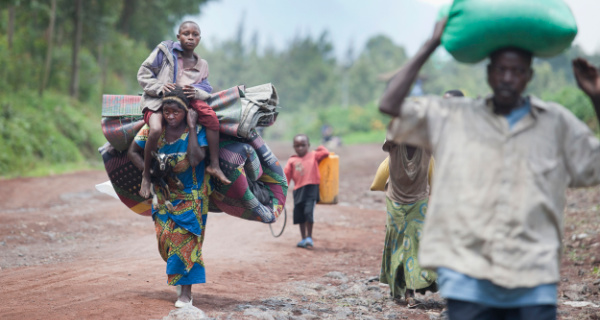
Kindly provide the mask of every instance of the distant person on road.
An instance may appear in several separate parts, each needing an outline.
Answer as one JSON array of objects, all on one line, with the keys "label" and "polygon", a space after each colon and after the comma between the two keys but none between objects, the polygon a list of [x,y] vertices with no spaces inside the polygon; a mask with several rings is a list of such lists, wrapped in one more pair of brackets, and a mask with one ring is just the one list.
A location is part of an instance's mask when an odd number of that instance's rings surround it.
[{"label": "distant person on road", "polygon": [[334,148],[338,147],[342,145],[342,142],[340,137],[333,134],[333,130],[332,126],[326,124],[321,127],[321,134],[322,138],[321,140],[321,144],[329,148]]},{"label": "distant person on road", "polygon": [[[522,94],[533,75],[531,53],[515,47],[501,48],[491,54],[486,77],[494,94],[479,99],[427,97],[405,99],[420,69],[439,45],[446,19],[436,25],[433,35],[391,80],[380,101],[380,111],[394,117],[389,127],[387,137],[390,141],[415,145],[434,152],[436,169],[428,214],[425,224],[419,254],[421,266],[437,269],[440,294],[447,299],[449,319],[556,319],[557,287],[562,246],[563,218],[567,188],[591,186],[600,184],[600,142],[587,126],[561,105]],[[579,87],[592,99],[597,116],[600,111],[600,78],[597,70],[583,58],[573,60],[573,71]]]},{"label": "distant person on road", "polygon": [[294,200],[294,205],[293,224],[299,224],[302,239],[296,246],[304,248],[313,247],[312,233],[314,221],[314,211],[316,203],[319,201],[319,193],[320,175],[318,167],[319,162],[329,156],[329,152],[324,146],[320,146],[314,151],[309,151],[310,144],[308,136],[304,134],[297,134],[293,140],[293,145],[296,155],[291,156],[286,165],[284,170],[288,183],[294,182],[293,196]]},{"label": "distant person on road", "polygon": [[321,128],[322,143],[324,144],[330,141],[333,137],[333,130],[331,126],[326,124],[321,127]]},{"label": "distant person on road", "polygon": [[[212,188],[205,174],[205,160],[207,142],[205,128],[197,124],[198,113],[190,107],[186,94],[181,87],[176,87],[164,94],[161,111],[164,124],[158,143],[158,152],[173,156],[169,163],[173,169],[174,174],[182,184],[178,184],[172,177],[166,177],[171,196],[170,200],[173,206],[171,211],[165,203],[165,195],[160,187],[154,186],[158,199],[158,205],[152,207],[152,216],[154,221],[160,255],[167,263],[166,271],[168,285],[177,286],[178,296],[175,307],[192,306],[192,285],[206,282],[204,263],[202,257],[202,246],[204,238],[210,192]],[[144,166],[144,149],[146,148],[150,129],[145,125],[137,135],[128,152],[131,161],[141,170]]]},{"label": "distant person on road", "polygon": [[333,135],[333,129],[330,125],[326,124],[324,124],[321,128],[321,144],[328,148],[336,148],[342,145],[342,139],[338,136]]},{"label": "distant person on road", "polygon": [[231,183],[220,169],[219,162],[219,121],[214,110],[204,101],[209,98],[213,88],[208,81],[209,69],[207,61],[199,57],[194,51],[201,39],[201,32],[198,24],[192,21],[185,21],[179,27],[177,36],[178,42],[167,40],[160,43],[142,64],[138,71],[137,78],[144,91],[141,102],[145,122],[149,125],[150,130],[144,156],[144,163],[140,195],[145,198],[150,197],[150,174],[151,152],[156,150],[157,143],[163,128],[162,114],[160,110],[162,103],[161,98],[177,86],[183,87],[186,97],[191,100],[190,107],[196,110],[200,124],[206,128],[210,157],[210,164],[207,168],[207,172],[227,184]]},{"label": "distant person on road", "polygon": [[[403,298],[409,307],[416,306],[415,291],[424,294],[428,291],[437,292],[436,280],[438,275],[433,271],[421,268],[417,255],[423,226],[426,216],[430,191],[430,185],[433,162],[431,151],[425,149],[403,144],[396,144],[386,140],[383,146],[383,150],[389,153],[389,178],[386,187],[386,207],[387,213],[386,234],[379,281],[389,285],[392,298]],[[460,90],[450,90],[445,93],[444,97],[464,96]]]}]

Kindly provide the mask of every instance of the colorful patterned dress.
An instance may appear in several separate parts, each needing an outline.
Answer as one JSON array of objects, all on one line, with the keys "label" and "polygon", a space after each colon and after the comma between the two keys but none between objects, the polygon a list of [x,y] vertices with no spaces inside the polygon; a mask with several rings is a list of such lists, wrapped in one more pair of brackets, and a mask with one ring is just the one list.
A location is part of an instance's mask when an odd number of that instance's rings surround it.
[{"label": "colorful patterned dress", "polygon": [[385,243],[382,260],[382,267],[379,282],[389,284],[392,296],[402,298],[407,289],[416,290],[428,288],[437,280],[436,272],[421,268],[417,258],[419,245],[427,210],[429,194],[429,185],[428,178],[431,153],[418,148],[410,159],[408,158],[406,146],[386,143],[383,148],[390,153],[390,160],[389,164],[390,176],[386,194],[387,221]]},{"label": "colorful patterned dress", "polygon": [[[182,189],[178,188],[176,180],[172,178],[167,178],[167,182],[171,195],[170,200],[174,208],[170,213],[165,205],[165,196],[158,187],[153,186],[158,198],[158,206],[152,208],[152,216],[154,220],[160,255],[167,263],[168,285],[188,285],[206,282],[204,263],[202,257],[202,245],[204,237],[208,208],[208,197],[212,189],[209,178],[205,179],[205,164],[203,160],[195,167],[190,167],[186,152],[188,144],[188,128],[179,139],[171,143],[166,142],[164,129],[158,143],[158,151],[174,157],[170,161],[175,176],[184,184]],[[144,149],[149,132],[149,128],[146,124],[135,137],[135,142]],[[204,127],[198,126],[198,140],[199,146],[208,146]]]}]

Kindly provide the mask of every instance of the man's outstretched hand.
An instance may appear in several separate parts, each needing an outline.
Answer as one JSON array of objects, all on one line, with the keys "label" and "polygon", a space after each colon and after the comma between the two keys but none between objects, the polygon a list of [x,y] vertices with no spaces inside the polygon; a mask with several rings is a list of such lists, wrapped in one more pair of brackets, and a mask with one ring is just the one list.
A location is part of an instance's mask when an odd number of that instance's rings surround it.
[{"label": "man's outstretched hand", "polygon": [[594,102],[600,101],[600,75],[597,69],[585,59],[581,58],[577,58],[572,61],[573,68],[573,72],[577,83],[580,89],[590,97]]}]

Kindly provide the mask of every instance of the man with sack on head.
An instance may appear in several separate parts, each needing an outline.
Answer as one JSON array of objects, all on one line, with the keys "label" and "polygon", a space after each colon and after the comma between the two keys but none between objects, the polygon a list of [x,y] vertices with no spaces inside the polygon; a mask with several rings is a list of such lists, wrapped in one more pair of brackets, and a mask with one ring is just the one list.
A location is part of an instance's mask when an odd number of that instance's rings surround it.
[{"label": "man with sack on head", "polygon": [[[432,150],[436,160],[436,174],[419,254],[421,265],[438,271],[438,284],[442,296],[448,300],[448,316],[452,319],[556,319],[556,309],[566,188],[592,186],[600,183],[600,143],[587,126],[561,105],[522,94],[533,75],[531,53],[518,48],[503,48],[492,53],[487,70],[487,81],[493,92],[490,96],[478,99],[429,97],[405,99],[420,69],[438,46],[446,23],[444,19],[436,24],[433,35],[418,52],[391,80],[380,101],[380,111],[394,117],[389,127],[387,139],[396,143],[406,143]],[[573,60],[573,71],[579,87],[592,99],[597,116],[600,111],[600,78],[596,69],[583,59]]]}]

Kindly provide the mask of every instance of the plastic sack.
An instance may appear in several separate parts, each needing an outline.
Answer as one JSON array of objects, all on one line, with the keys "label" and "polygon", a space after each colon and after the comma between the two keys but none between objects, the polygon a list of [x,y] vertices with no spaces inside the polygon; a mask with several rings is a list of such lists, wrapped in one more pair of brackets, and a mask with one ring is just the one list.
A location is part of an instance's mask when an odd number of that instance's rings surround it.
[{"label": "plastic sack", "polygon": [[489,56],[492,52],[505,47],[517,47],[531,52],[537,57],[550,57],[558,54],[570,46],[577,33],[576,21],[568,5],[561,0],[455,0],[450,9],[449,16],[441,41],[446,50],[457,60],[461,62],[472,63],[478,62]]},{"label": "plastic sack", "polygon": [[438,14],[436,18],[436,22],[448,16],[450,11],[451,5],[452,4],[445,4],[441,6],[438,12]]},{"label": "plastic sack", "polygon": [[377,170],[373,181],[370,187],[371,192],[372,191],[385,191],[385,187],[389,177],[389,155],[379,166]]},{"label": "plastic sack", "polygon": [[435,171],[435,161],[434,157],[431,157],[428,170],[428,182],[431,188]]}]

